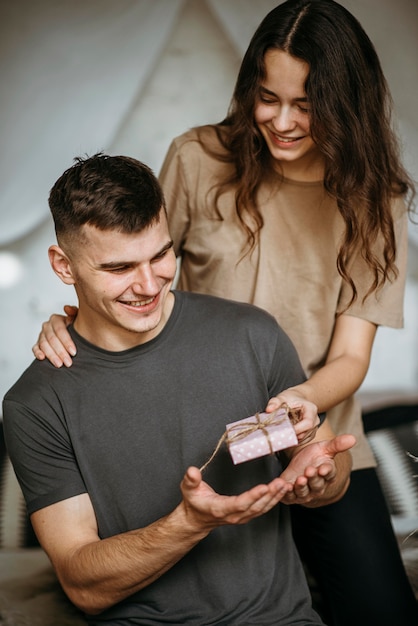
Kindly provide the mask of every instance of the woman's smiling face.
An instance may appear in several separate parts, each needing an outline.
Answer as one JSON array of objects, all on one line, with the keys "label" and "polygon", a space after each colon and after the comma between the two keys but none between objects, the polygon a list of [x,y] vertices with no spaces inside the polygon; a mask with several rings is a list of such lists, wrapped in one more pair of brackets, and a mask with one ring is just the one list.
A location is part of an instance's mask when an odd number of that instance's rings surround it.
[{"label": "woman's smiling face", "polygon": [[265,78],[260,85],[254,113],[256,124],[264,139],[273,158],[280,163],[282,173],[290,178],[317,180],[321,177],[321,171],[317,166],[323,163],[320,153],[310,134],[310,106],[306,95],[304,86],[309,72],[309,64],[281,50],[272,49],[267,51],[264,58],[265,66]]}]

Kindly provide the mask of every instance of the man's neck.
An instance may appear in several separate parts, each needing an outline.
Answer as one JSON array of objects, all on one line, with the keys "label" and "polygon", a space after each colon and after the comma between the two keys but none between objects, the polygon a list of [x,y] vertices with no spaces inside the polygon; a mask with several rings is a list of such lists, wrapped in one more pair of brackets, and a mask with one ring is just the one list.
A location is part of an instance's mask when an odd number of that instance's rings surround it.
[{"label": "man's neck", "polygon": [[81,304],[79,311],[73,325],[76,332],[88,342],[102,349],[112,352],[119,352],[127,350],[150,341],[160,334],[170,317],[174,307],[175,299],[174,293],[170,292],[167,296],[163,313],[159,322],[156,326],[139,332],[132,328],[116,324],[102,317],[98,318],[94,316],[84,314],[83,308]]}]

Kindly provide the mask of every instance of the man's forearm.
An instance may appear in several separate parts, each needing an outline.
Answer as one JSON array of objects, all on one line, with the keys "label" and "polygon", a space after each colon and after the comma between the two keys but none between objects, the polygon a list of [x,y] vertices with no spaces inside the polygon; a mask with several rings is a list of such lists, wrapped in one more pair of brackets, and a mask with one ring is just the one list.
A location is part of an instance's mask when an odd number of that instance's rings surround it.
[{"label": "man's forearm", "polygon": [[92,614],[99,613],[155,581],[175,564],[209,533],[187,523],[182,503],[169,515],[144,528],[86,544],[73,551],[66,559],[66,563],[58,568],[58,576],[65,591],[75,605],[85,612]]},{"label": "man's forearm", "polygon": [[[259,484],[240,494],[229,496],[218,494],[204,481],[198,468],[188,467],[180,486],[184,498],[173,512],[145,528],[121,534],[102,540],[98,538],[93,508],[87,493],[38,511],[32,517],[35,529],[49,555],[64,589],[72,601],[85,612],[94,614],[102,611],[152,583],[172,567],[215,528],[224,525],[244,524],[266,513],[276,506],[293,487],[279,476],[266,484]],[[67,535],[61,530],[67,524],[68,530]]]}]

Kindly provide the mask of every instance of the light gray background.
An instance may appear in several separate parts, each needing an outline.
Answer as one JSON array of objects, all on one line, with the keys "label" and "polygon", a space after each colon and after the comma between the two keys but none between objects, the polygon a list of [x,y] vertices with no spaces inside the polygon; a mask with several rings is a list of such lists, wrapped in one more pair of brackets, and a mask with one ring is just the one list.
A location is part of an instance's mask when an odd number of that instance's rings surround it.
[{"label": "light gray background", "polygon": [[[242,55],[257,25],[277,0],[87,0],[0,0],[0,121],[1,125],[0,210],[0,390],[1,397],[32,359],[31,347],[37,337],[41,322],[65,303],[76,302],[72,288],[62,285],[49,268],[46,248],[55,240],[47,206],[48,191],[56,179],[72,162],[74,156],[103,150],[113,154],[128,154],[148,163],[157,173],[172,137],[194,125],[224,118]],[[357,16],[376,45],[394,97],[396,116],[408,169],[418,179],[418,128],[416,116],[418,73],[418,4],[416,0],[345,0],[341,3]],[[406,397],[418,392],[418,227],[411,225],[409,269],[404,330],[379,329],[370,370],[363,387],[364,395],[400,394]]]}]

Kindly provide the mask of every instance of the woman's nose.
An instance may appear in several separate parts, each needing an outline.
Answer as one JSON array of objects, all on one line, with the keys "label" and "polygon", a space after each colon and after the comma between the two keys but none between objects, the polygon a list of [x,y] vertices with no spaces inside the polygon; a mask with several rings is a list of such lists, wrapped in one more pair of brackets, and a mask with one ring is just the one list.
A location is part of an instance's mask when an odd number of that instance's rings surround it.
[{"label": "woman's nose", "polygon": [[293,117],[291,108],[286,106],[277,107],[276,112],[273,118],[272,122],[275,129],[282,132],[292,130],[295,126],[295,122]]}]

